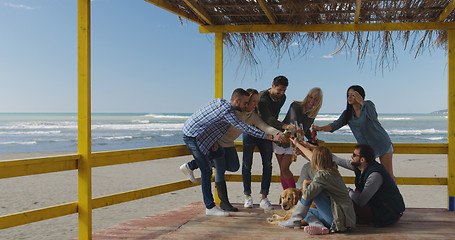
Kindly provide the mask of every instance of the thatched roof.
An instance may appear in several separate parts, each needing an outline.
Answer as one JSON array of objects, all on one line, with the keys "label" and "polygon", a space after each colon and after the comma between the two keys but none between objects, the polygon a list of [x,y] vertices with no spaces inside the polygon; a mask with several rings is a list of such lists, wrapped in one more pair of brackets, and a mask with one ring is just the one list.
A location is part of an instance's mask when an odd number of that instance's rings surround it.
[{"label": "thatched roof", "polygon": [[[304,53],[315,44],[321,44],[328,40],[334,40],[338,41],[340,48],[356,51],[358,55],[358,63],[362,64],[368,52],[374,49],[378,54],[377,64],[382,68],[394,63],[396,59],[394,51],[394,41],[402,41],[406,49],[413,50],[416,57],[422,50],[430,50],[435,47],[447,48],[447,29],[455,29],[453,24],[455,19],[455,0],[283,0],[145,0],[149,2],[196,23],[202,28],[225,32],[224,38],[225,44],[241,52],[244,60],[248,63],[255,63],[254,50],[261,45],[272,51],[276,56],[280,57],[289,52],[291,44],[299,46],[299,53]],[[261,26],[266,32],[244,30],[243,26]],[[383,27],[384,24],[398,24],[403,24],[395,28]],[[339,25],[347,26],[351,31],[343,30],[337,31]],[[389,31],[369,31],[368,29],[398,30],[393,33]],[[316,27],[316,30],[306,31],[306,26]],[[284,30],[288,26],[295,26],[296,32],[288,29]],[[278,26],[273,30],[268,32],[268,26]],[[365,26],[364,30],[358,30],[357,26]],[[424,28],[415,27],[423,24],[427,24]],[[421,28],[425,31],[414,31]]]}]

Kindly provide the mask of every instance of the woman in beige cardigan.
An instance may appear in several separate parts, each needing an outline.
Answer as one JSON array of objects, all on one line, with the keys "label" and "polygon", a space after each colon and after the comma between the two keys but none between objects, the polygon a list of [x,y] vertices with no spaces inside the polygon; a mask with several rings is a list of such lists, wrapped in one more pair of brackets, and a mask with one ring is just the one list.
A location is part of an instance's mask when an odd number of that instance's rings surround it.
[{"label": "woman in beige cardigan", "polygon": [[[300,151],[303,156],[311,160],[312,169],[316,171],[313,180],[305,180],[303,183],[303,195],[301,200],[296,207],[294,213],[288,221],[282,221],[278,224],[283,227],[301,227],[303,218],[308,224],[303,230],[311,235],[318,234],[326,234],[330,232],[342,232],[349,231],[355,226],[356,218],[353,206],[348,191],[338,170],[336,165],[332,159],[332,155],[329,149],[323,146],[317,147],[308,146],[309,144],[292,139],[293,142]],[[315,202],[317,209],[309,208],[313,200]],[[312,152],[309,148],[313,148]]]}]

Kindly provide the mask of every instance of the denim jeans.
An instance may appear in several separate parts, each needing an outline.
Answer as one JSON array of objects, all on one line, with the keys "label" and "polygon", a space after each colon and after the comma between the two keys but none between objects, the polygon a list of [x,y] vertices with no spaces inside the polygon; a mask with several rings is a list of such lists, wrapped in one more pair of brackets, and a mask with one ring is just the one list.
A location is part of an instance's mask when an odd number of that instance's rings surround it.
[{"label": "denim jeans", "polygon": [[306,200],[302,198],[300,200],[302,204],[309,207],[313,201],[314,201],[317,208],[310,208],[305,218],[305,222],[306,221],[311,225],[308,219],[312,216],[316,217],[319,221],[323,223],[324,226],[330,229],[333,221],[333,216],[331,206],[331,201],[329,197],[323,192],[322,192],[312,200]]},{"label": "denim jeans", "polygon": [[220,147],[219,149],[221,152],[221,156],[215,159],[214,160],[214,164],[216,169],[215,178],[215,182],[220,182],[225,181],[225,172],[227,171],[234,172],[238,171],[238,170],[240,166],[239,161],[238,154],[235,148],[236,147],[225,147],[227,148]]},{"label": "denim jeans", "polygon": [[[183,136],[183,139],[187,147],[193,156],[195,162],[199,168],[201,172],[201,184],[203,199],[205,205],[207,209],[212,209],[215,205],[211,189],[211,182],[212,170],[209,164],[209,156],[202,153],[197,145],[196,138],[192,137]],[[190,165],[191,162],[187,163]]]},{"label": "denim jeans", "polygon": [[257,145],[260,151],[261,156],[262,160],[262,164],[263,168],[262,173],[261,187],[260,194],[268,195],[271,181],[272,171],[272,159],[273,153],[272,142],[268,140],[264,139],[257,138],[244,133],[243,136],[243,153],[242,174],[244,193],[246,195],[251,195],[251,170],[253,158],[253,154],[255,146]]}]

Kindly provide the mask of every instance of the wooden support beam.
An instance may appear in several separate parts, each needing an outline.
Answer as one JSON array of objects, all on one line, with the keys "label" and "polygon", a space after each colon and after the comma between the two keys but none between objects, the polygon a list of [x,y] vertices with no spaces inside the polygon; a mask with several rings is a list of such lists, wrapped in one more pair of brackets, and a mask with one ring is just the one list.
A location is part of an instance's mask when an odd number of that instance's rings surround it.
[{"label": "wooden support beam", "polygon": [[362,0],[356,0],[356,5],[355,16],[354,23],[357,24],[359,23],[360,12],[362,3]]},{"label": "wooden support beam", "polygon": [[190,15],[186,12],[169,4],[165,1],[161,0],[144,0],[161,8],[177,15],[181,17],[196,23],[199,25],[203,25],[205,24],[198,19]]},{"label": "wooden support beam", "polygon": [[193,11],[199,17],[208,24],[212,25],[213,23],[213,22],[209,14],[198,4],[197,4],[195,0],[183,0]]},{"label": "wooden support beam", "polygon": [[454,11],[455,7],[455,0],[452,0],[446,7],[443,11],[439,17],[439,21],[442,22],[444,22],[447,17]]},{"label": "wooden support beam", "polygon": [[266,2],[265,0],[258,0],[258,2],[260,6],[266,15],[269,20],[272,24],[277,24],[277,20],[275,15],[272,12],[270,8]]},{"label": "wooden support beam", "polygon": [[453,211],[455,207],[453,199],[455,198],[455,30],[449,30],[448,33],[448,91],[448,186],[447,190],[448,194],[448,208]]},{"label": "wooden support beam", "polygon": [[78,153],[80,157],[78,161],[78,207],[79,239],[84,240],[88,240],[92,239],[92,195],[91,163],[90,159],[91,151],[91,54],[91,14],[90,12],[91,0],[78,0],[78,88]]},{"label": "wooden support beam", "polygon": [[370,23],[348,24],[330,24],[286,25],[282,24],[268,25],[220,25],[200,26],[199,29],[200,33],[214,33],[218,32],[231,33],[275,33],[298,32],[344,32],[367,31],[385,31],[428,30],[455,30],[455,22],[416,22],[412,23]]},{"label": "wooden support beam", "polygon": [[215,98],[222,98],[223,96],[223,37],[224,33],[215,33]]}]

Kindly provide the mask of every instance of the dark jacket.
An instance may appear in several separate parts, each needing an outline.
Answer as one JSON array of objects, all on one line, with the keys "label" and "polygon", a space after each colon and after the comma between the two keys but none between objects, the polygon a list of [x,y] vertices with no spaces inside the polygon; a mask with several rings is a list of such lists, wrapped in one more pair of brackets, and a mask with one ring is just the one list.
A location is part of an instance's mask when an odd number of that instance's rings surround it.
[{"label": "dark jacket", "polygon": [[388,172],[382,165],[374,161],[367,166],[362,173],[357,167],[354,171],[356,176],[355,181],[356,188],[361,192],[363,191],[366,181],[371,173],[376,172],[380,173],[383,178],[383,183],[378,190],[373,196],[368,203],[372,210],[373,216],[373,225],[379,227],[384,227],[395,223],[402,215],[405,210],[405,205],[401,194],[398,188]]}]

